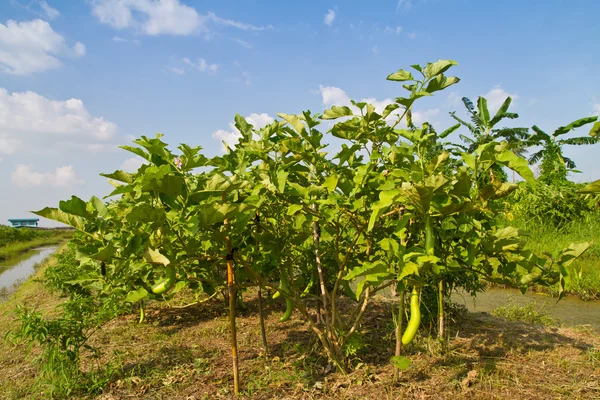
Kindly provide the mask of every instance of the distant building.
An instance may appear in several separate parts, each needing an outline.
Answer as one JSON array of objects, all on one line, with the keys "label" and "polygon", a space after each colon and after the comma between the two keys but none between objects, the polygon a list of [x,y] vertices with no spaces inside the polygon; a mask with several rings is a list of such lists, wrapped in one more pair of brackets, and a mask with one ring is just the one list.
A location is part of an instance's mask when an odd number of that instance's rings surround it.
[{"label": "distant building", "polygon": [[38,225],[39,219],[33,218],[24,218],[22,219],[10,219],[8,220],[10,224],[11,227],[37,227]]}]

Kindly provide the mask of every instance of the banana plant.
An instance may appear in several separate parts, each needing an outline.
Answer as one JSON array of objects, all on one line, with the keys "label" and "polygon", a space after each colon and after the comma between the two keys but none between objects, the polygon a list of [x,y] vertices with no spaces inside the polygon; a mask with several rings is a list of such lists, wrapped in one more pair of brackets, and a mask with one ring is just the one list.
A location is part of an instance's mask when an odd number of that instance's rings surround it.
[{"label": "banana plant", "polygon": [[[512,151],[521,156],[526,152],[525,141],[529,136],[528,129],[521,127],[510,128],[506,127],[502,128],[494,128],[504,119],[517,119],[519,114],[508,111],[513,99],[509,95],[492,118],[488,108],[488,103],[485,97],[479,96],[477,102],[476,108],[469,98],[463,96],[462,101],[471,119],[471,123],[467,122],[456,115],[456,112],[450,112],[450,116],[454,119],[462,126],[468,129],[472,136],[472,138],[462,134],[458,135],[467,145],[455,145],[465,152],[472,153],[480,146],[489,142],[505,140],[509,144]],[[497,180],[504,182],[508,179],[503,169],[499,167],[495,167],[490,170],[490,176],[492,181]]]},{"label": "banana plant", "polygon": [[588,136],[565,138],[560,137],[575,129],[597,121],[598,117],[594,116],[579,119],[567,125],[559,127],[550,135],[535,125],[531,128],[535,132],[527,141],[528,146],[541,146],[542,148],[529,157],[530,164],[535,164],[541,161],[540,170],[540,180],[547,184],[563,182],[567,180],[567,174],[570,172],[576,172],[576,165],[574,161],[563,154],[563,147],[566,145],[592,145],[600,142],[600,137],[592,134],[595,129],[600,129],[596,124]]}]

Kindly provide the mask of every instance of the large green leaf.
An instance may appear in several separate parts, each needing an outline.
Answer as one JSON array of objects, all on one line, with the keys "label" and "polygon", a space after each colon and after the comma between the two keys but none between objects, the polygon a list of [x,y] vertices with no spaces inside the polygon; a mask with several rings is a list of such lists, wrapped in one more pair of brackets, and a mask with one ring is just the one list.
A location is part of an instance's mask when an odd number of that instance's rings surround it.
[{"label": "large green leaf", "polygon": [[134,303],[135,303],[147,297],[148,295],[148,291],[144,288],[143,287],[136,290],[129,291],[125,299],[125,302]]},{"label": "large green leaf", "polygon": [[593,122],[597,121],[598,117],[594,116],[590,117],[587,117],[579,119],[565,126],[560,127],[555,130],[553,134],[554,137],[565,134],[571,131],[572,130]]},{"label": "large green leaf", "polygon": [[513,170],[519,174],[524,180],[531,184],[536,184],[537,182],[535,179],[534,175],[529,166],[528,162],[523,158],[518,156],[510,150],[506,149],[497,154],[496,155],[496,160],[502,164]]},{"label": "large green leaf", "polygon": [[39,216],[57,221],[75,228],[78,230],[83,231],[85,230],[85,226],[83,218],[78,216],[67,213],[55,208],[47,207],[38,211],[32,211],[33,214],[39,215]]},{"label": "large green leaf", "polygon": [[590,183],[585,186],[578,191],[579,193],[586,194],[600,193],[600,180],[596,180],[596,181]]},{"label": "large green leaf", "polygon": [[400,69],[400,70],[396,72],[389,75],[386,79],[392,81],[405,81],[414,80],[410,72]]},{"label": "large green leaf", "polygon": [[600,135],[600,121],[599,121],[594,124],[589,133],[590,136],[595,137],[599,137]]},{"label": "large green leaf", "polygon": [[352,110],[349,107],[345,106],[334,106],[330,109],[326,110],[320,118],[326,120],[336,119],[342,117],[348,116],[352,116],[353,114]]},{"label": "large green leaf", "polygon": [[69,214],[78,216],[82,217],[86,219],[92,219],[93,217],[87,209],[87,206],[85,202],[76,196],[72,196],[70,200],[64,201],[59,201],[59,209],[64,212]]},{"label": "large green leaf", "polygon": [[410,359],[406,357],[402,356],[393,356],[390,361],[394,367],[399,369],[400,370],[406,370],[410,367],[411,363]]},{"label": "large green leaf", "polygon": [[431,78],[443,73],[453,66],[458,65],[457,61],[449,60],[438,60],[437,62],[431,63],[427,63],[426,68],[425,66],[424,72],[427,78]]},{"label": "large green leaf", "polygon": [[479,115],[481,119],[485,126],[488,126],[490,119],[489,111],[488,108],[487,103],[487,99],[486,99],[482,96],[478,98],[477,104]]}]

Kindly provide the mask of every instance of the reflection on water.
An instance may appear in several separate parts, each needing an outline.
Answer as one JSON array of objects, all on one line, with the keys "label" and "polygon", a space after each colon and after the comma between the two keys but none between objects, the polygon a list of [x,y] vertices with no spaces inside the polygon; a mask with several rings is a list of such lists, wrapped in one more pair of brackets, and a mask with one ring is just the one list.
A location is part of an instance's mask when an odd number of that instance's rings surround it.
[{"label": "reflection on water", "polygon": [[558,302],[556,298],[549,297],[548,295],[530,292],[522,296],[520,291],[513,289],[504,289],[494,288],[478,294],[475,298],[470,297],[467,293],[452,293],[452,301],[459,304],[464,304],[470,311],[481,312],[481,311],[490,313],[493,309],[510,304],[521,306],[535,302],[537,308],[542,310],[555,319],[568,325],[592,325],[595,329],[600,330],[600,301],[583,301],[575,297],[567,297]]},{"label": "reflection on water", "polygon": [[58,248],[55,246],[51,246],[32,250],[15,257],[0,262],[0,291],[6,290],[12,287],[16,283],[24,280],[35,272],[35,265],[41,262],[54,252]]}]

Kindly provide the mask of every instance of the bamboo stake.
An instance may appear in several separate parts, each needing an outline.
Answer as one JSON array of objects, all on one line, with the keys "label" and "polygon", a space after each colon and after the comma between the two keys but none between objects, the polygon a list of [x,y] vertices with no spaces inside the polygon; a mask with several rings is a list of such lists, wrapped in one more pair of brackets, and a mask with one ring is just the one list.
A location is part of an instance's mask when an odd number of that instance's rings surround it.
[{"label": "bamboo stake", "polygon": [[[230,323],[233,367],[234,387],[234,393],[237,397],[239,394],[239,378],[238,355],[236,319],[235,309],[236,303],[236,290],[234,284],[234,279],[233,256],[231,242],[229,234],[227,232],[229,224],[228,218],[224,220],[224,225],[226,233],[225,242],[226,245],[227,281],[229,300]],[[226,192],[222,191],[222,203],[225,204],[226,200]]]}]

